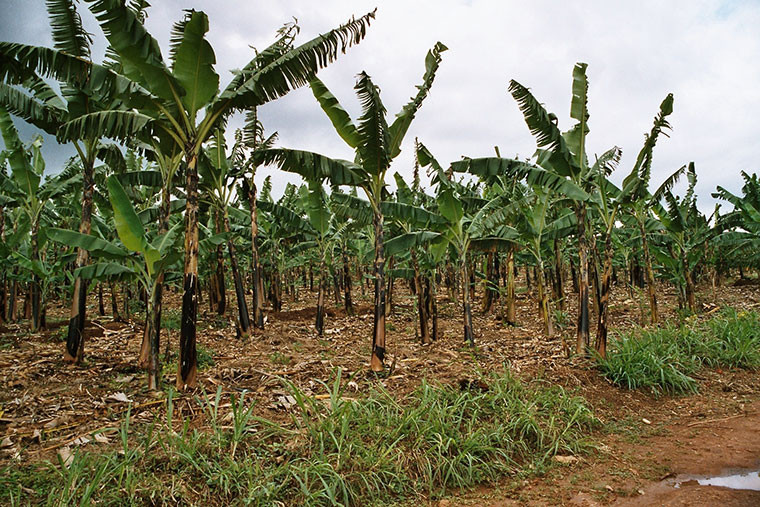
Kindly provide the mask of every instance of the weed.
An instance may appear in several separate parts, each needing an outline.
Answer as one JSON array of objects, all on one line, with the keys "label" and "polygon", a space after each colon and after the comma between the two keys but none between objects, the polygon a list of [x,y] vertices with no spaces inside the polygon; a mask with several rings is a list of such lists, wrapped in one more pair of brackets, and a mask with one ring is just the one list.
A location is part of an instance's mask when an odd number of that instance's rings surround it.
[{"label": "weed", "polygon": [[96,491],[99,504],[151,504],[166,499],[186,504],[233,503],[260,505],[291,504],[375,504],[420,495],[420,486],[435,498],[449,489],[465,487],[509,475],[519,477],[543,472],[555,453],[581,453],[591,446],[585,435],[599,423],[581,398],[573,396],[559,387],[535,382],[525,386],[506,372],[480,378],[489,389],[472,391],[426,382],[404,400],[396,400],[378,383],[363,399],[351,400],[343,397],[344,380],[339,370],[333,381],[323,385],[330,397],[321,402],[292,384],[284,383],[297,405],[291,410],[292,422],[288,427],[255,416],[245,392],[229,396],[229,405],[220,387],[212,396],[205,393],[195,398],[211,430],[190,429],[190,421],[175,421],[174,390],[168,391],[166,416],[139,430],[130,426],[129,412],[119,429],[118,449],[98,454],[80,448],[67,467],[60,462],[42,470],[46,480],[35,479],[9,469],[0,470],[0,502],[45,503],[83,504],[91,502]]},{"label": "weed", "polygon": [[657,329],[640,329],[615,337],[606,358],[597,358],[597,362],[604,375],[617,384],[630,389],[647,388],[657,395],[664,392],[677,394],[697,392],[698,385],[692,376],[702,366],[755,369],[760,367],[760,336],[756,331],[760,325],[760,315],[754,312],[738,312],[728,308],[709,320],[687,319],[685,324],[678,326],[670,325]]}]

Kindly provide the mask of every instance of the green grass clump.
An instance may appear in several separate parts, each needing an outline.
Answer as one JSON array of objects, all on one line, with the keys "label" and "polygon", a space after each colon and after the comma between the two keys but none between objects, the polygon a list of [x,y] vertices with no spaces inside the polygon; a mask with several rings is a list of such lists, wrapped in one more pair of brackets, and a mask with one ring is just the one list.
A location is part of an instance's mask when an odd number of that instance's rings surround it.
[{"label": "green grass clump", "polygon": [[[206,419],[205,429],[190,429],[190,421],[173,421],[172,396],[168,399],[166,421],[157,420],[128,439],[129,417],[121,424],[119,448],[106,453],[79,451],[67,468],[60,464],[50,465],[46,481],[25,480],[25,489],[1,481],[0,502],[20,503],[65,501],[74,504],[94,499],[103,504],[150,504],[166,502],[199,505],[370,505],[407,497],[437,496],[448,489],[464,487],[506,476],[541,472],[555,453],[579,453],[591,447],[586,435],[599,423],[583,400],[558,387],[535,382],[525,386],[508,374],[486,376],[472,389],[425,383],[404,400],[396,400],[378,384],[361,399],[344,399],[341,386],[345,384],[339,371],[333,383],[324,386],[330,394],[329,400],[317,400],[290,384],[285,383],[296,404],[291,410],[292,423],[284,426],[252,415],[253,404],[247,401],[244,393],[231,396],[231,416],[219,412],[225,404],[220,387],[215,396],[202,396],[195,399]],[[32,486],[36,493],[29,497]]]},{"label": "green grass clump", "polygon": [[617,336],[612,342],[606,358],[597,358],[598,365],[605,376],[615,383],[629,389],[648,388],[655,394],[668,393],[675,394],[692,393],[698,391],[698,384],[692,375],[703,366],[733,368],[755,369],[760,367],[760,315],[754,312],[738,312],[732,309],[725,309],[709,320],[691,320],[680,326],[669,325],[658,329],[640,329]]}]

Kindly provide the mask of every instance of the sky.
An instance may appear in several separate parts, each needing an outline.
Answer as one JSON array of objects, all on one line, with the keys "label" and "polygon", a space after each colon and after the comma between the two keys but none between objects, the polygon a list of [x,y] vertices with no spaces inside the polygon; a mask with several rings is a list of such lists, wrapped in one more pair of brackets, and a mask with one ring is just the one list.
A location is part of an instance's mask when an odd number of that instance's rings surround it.
[{"label": "sky", "polygon": [[[302,30],[297,41],[304,42],[376,7],[377,15],[365,39],[318,75],[354,118],[361,112],[353,88],[358,74],[365,70],[379,87],[390,121],[415,92],[423,74],[425,53],[439,40],[448,46],[431,91],[411,127],[388,176],[397,171],[409,179],[413,169],[413,142],[417,136],[444,165],[464,157],[492,156],[496,145],[503,156],[530,157],[536,144],[507,88],[510,78],[528,87],[550,112],[557,114],[562,131],[573,126],[569,114],[573,66],[577,62],[588,63],[590,130],[586,147],[591,158],[616,145],[623,149],[623,159],[612,179],[619,183],[630,170],[663,98],[670,92],[676,97],[669,138],[661,137],[655,149],[652,185],[657,186],[665,177],[689,161],[695,161],[701,210],[710,212],[715,202],[710,196],[717,184],[737,193],[741,187],[740,171],[757,172],[760,158],[760,12],[760,0],[641,0],[634,2],[602,0],[565,1],[433,0],[284,0],[276,1],[230,0],[153,0],[146,25],[168,57],[169,29],[187,7],[207,12],[210,22],[209,40],[215,50],[222,87],[231,79],[230,69],[243,67],[253,55],[251,46],[261,49],[272,43],[277,28],[296,18]],[[319,152],[336,158],[353,159],[352,150],[341,140],[307,87],[260,108],[260,116],[268,132],[278,131],[281,146]],[[5,14],[0,22],[0,40],[52,46],[43,0],[2,0]],[[79,6],[87,29],[96,36],[94,59],[101,59],[106,45],[96,22],[82,1]],[[44,147],[50,170],[55,171],[72,152],[48,138]],[[298,183],[300,178],[272,169],[261,169],[257,181],[271,174],[277,196],[288,182]],[[21,136],[32,137],[33,129],[23,127]],[[231,126],[242,125],[242,118],[236,118]]]}]

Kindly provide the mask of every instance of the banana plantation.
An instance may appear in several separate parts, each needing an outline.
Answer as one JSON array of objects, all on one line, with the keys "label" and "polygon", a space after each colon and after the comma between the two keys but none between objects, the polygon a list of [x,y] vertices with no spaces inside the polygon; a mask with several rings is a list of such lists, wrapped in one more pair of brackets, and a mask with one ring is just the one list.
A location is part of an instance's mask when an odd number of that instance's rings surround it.
[{"label": "banana plantation", "polygon": [[[370,37],[380,11],[357,16],[310,40],[298,35],[306,18],[285,25],[228,76],[208,38],[209,18],[203,11],[185,10],[172,27],[168,47],[148,32],[149,4],[132,0],[46,0],[52,46],[0,41],[0,247],[4,261],[0,282],[0,362],[5,388],[0,398],[1,502],[11,504],[363,504],[420,499],[430,502],[481,483],[501,485],[492,501],[507,497],[534,504],[508,481],[541,483],[553,504],[570,500],[558,492],[580,458],[593,467],[602,428],[626,417],[636,422],[671,412],[679,396],[713,402],[722,412],[700,414],[705,418],[736,417],[759,398],[760,345],[757,276],[760,259],[760,181],[757,174],[725,167],[744,181],[739,193],[718,186],[711,195],[696,194],[700,168],[685,155],[680,167],[658,167],[658,149],[669,141],[680,98],[667,93],[634,122],[649,125],[640,144],[590,152],[595,103],[589,104],[591,61],[567,69],[565,108],[551,112],[529,82],[491,83],[520,113],[536,147],[532,156],[503,157],[514,149],[495,136],[491,153],[465,153],[458,160],[442,160],[423,132],[410,129],[439,82],[449,48],[440,42],[417,52],[419,81],[407,83],[411,98],[397,111],[386,110],[380,88],[367,72],[384,73],[384,68],[355,69],[354,96],[337,97],[319,74]],[[345,160],[280,142],[259,109],[299,88],[310,89],[311,114],[322,114],[353,156]],[[75,154],[60,167],[45,161],[56,144]],[[729,386],[744,398],[723,404],[717,385]],[[99,33],[88,33],[81,18],[84,10],[98,21]],[[285,172],[298,177],[278,192],[273,180]],[[616,484],[600,492],[606,502],[624,495]],[[637,408],[617,408],[634,396]]]}]

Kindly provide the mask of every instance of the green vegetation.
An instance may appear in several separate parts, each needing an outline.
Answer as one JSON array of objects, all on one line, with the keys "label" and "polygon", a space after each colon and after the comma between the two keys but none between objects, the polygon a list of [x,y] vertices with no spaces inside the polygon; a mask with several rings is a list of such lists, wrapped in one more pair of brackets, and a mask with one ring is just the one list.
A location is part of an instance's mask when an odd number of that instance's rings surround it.
[{"label": "green vegetation", "polygon": [[292,424],[284,426],[252,415],[253,404],[242,394],[231,398],[232,417],[223,417],[218,407],[223,406],[221,389],[212,397],[195,398],[207,420],[210,431],[191,429],[188,420],[177,429],[171,392],[165,420],[155,420],[150,426],[130,429],[129,414],[119,427],[119,445],[107,452],[77,451],[66,467],[63,462],[46,467],[24,466],[0,471],[0,500],[13,505],[38,501],[49,504],[87,503],[95,498],[103,504],[173,502],[270,505],[277,500],[289,504],[361,504],[422,495],[436,496],[451,488],[462,488],[508,475],[540,474],[555,453],[581,453],[591,448],[585,435],[599,424],[583,399],[538,381],[526,386],[507,373],[480,378],[470,384],[469,389],[425,383],[401,403],[378,385],[359,401],[342,397],[340,372],[328,388],[330,400],[318,401],[288,383],[288,390],[297,403],[292,409]]},{"label": "green vegetation", "polygon": [[676,394],[698,391],[698,383],[691,375],[704,366],[714,367],[756,369],[760,366],[760,335],[756,332],[760,327],[760,315],[755,312],[738,312],[733,309],[725,309],[709,320],[698,320],[693,318],[680,326],[669,325],[656,329],[637,329],[632,332],[619,335],[613,342],[605,358],[598,358],[598,364],[604,375],[616,384],[630,389],[647,388],[657,395],[664,392]]}]

